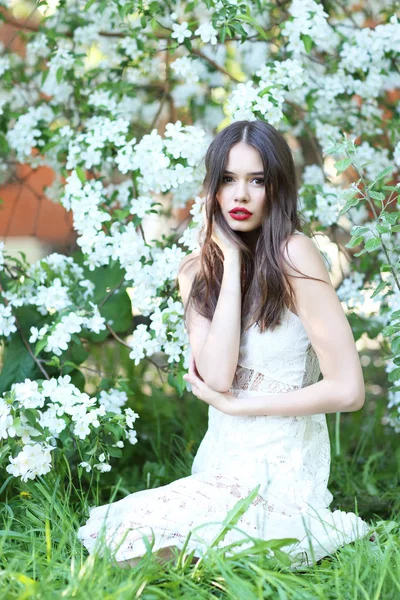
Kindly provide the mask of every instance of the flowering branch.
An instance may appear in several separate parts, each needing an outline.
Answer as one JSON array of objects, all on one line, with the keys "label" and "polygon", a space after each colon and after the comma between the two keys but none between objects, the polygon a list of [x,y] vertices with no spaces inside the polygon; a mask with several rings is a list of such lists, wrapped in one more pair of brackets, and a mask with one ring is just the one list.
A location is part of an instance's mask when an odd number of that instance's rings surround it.
[{"label": "flowering branch", "polygon": [[[43,367],[40,360],[36,357],[31,348],[23,333],[22,329],[17,318],[14,315],[14,320],[19,334],[22,340],[30,355],[34,361],[37,365],[39,369],[48,381],[50,379],[49,375]],[[6,306],[10,305],[9,304],[5,297],[3,298]],[[5,291],[0,283],[0,292]]]}]

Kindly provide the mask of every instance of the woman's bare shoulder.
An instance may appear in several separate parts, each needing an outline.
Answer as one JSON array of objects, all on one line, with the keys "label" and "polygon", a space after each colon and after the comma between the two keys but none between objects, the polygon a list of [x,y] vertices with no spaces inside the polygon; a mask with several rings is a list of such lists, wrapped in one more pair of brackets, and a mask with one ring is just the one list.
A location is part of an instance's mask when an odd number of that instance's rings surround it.
[{"label": "woman's bare shoulder", "polygon": [[178,272],[178,276],[182,274],[192,277],[196,274],[199,268],[200,263],[201,251],[199,250],[190,253],[183,258],[180,264]]}]

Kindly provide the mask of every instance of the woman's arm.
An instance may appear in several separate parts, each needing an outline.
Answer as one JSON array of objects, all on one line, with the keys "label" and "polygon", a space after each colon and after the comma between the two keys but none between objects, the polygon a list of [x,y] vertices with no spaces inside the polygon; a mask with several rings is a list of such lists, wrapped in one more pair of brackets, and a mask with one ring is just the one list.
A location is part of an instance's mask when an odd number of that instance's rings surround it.
[{"label": "woman's arm", "polygon": [[[326,413],[358,411],[363,405],[365,400],[365,388],[362,370],[352,331],[331,281],[319,250],[311,239],[305,236],[296,235],[290,238],[285,255],[288,261],[303,273],[322,280],[327,283],[310,279],[290,277],[294,293],[296,310],[309,339],[317,355],[323,379],[316,383],[300,389],[281,394],[271,395],[260,393],[260,397],[250,397],[239,399],[231,395],[227,409],[231,414],[297,416]],[[289,265],[285,265],[285,271],[290,275],[300,275]]]},{"label": "woman's arm", "polygon": [[[323,379],[316,383],[300,389],[281,394],[250,396],[241,399],[229,394],[217,394],[195,379],[192,374],[184,378],[194,385],[194,393],[204,401],[229,414],[242,415],[265,415],[296,416],[325,413],[354,411],[362,408],[365,398],[365,390],[362,370],[352,332],[339,300],[331,282],[320,253],[312,240],[304,236],[292,236],[287,247],[287,259],[303,273],[325,280],[327,283],[304,278],[291,278],[297,312],[309,339],[317,355]],[[296,271],[287,265],[287,272],[299,275]]]},{"label": "woman's arm", "polygon": [[193,394],[208,404],[227,414],[237,416],[301,416],[324,413],[345,412],[356,411],[363,407],[365,395],[354,395],[352,390],[345,387],[340,387],[337,382],[324,379],[316,383],[300,389],[278,394],[261,394],[254,396],[247,396],[243,398],[239,398],[230,393],[218,393],[197,377],[192,369],[184,378],[187,382],[191,383]]},{"label": "woman's arm", "polygon": [[280,394],[270,395],[249,396],[245,398],[237,398],[229,393],[221,394],[219,410],[231,415],[238,415],[301,416],[324,413],[347,412],[360,410],[364,403],[364,394],[354,394],[353,389],[334,381],[324,379],[316,383],[300,389]]},{"label": "woman's arm", "polygon": [[[188,310],[187,325],[191,348],[195,361],[197,371],[206,384],[218,392],[227,392],[232,384],[238,362],[241,330],[241,259],[239,250],[235,247],[229,248],[220,229],[215,227],[217,233],[220,237],[224,255],[223,264],[224,269],[219,296],[212,321],[207,320],[196,312],[191,305]],[[188,269],[181,269],[179,276],[179,283],[180,291],[184,304],[186,304],[193,278],[193,270],[190,276]]]},{"label": "woman's arm", "polygon": [[228,254],[224,259],[224,272],[216,309],[206,338],[196,360],[197,370],[206,382],[216,391],[225,392],[230,388],[234,377],[238,361],[241,329],[241,290],[240,273],[241,267],[240,263],[241,259],[238,253]]}]

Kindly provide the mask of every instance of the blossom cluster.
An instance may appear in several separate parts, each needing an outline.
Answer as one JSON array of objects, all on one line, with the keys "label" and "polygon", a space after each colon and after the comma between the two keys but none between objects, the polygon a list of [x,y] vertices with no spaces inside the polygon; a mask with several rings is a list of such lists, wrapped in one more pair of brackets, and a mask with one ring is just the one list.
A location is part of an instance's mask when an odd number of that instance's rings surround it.
[{"label": "blossom cluster", "polygon": [[40,342],[45,351],[59,356],[67,349],[74,333],[79,333],[84,329],[97,334],[106,328],[105,319],[100,314],[98,306],[93,302],[94,296],[94,284],[84,277],[84,270],[71,258],[57,253],[53,253],[26,268],[25,274],[4,290],[2,296],[7,305],[0,305],[0,335],[8,337],[17,330],[15,317],[12,311],[25,306],[34,307],[42,318],[42,324],[39,328],[35,324],[30,327],[30,343]]},{"label": "blossom cluster", "polygon": [[[101,392],[99,398],[91,397],[74,386],[69,375],[47,380],[29,380],[11,385],[11,389],[0,398],[0,442],[4,447],[1,460],[8,458],[7,472],[25,482],[48,473],[55,467],[54,451],[67,452],[67,444],[73,438],[76,449],[69,459],[87,472],[95,469],[101,472],[109,471],[112,466],[108,463],[110,456],[119,456],[120,448],[124,448],[124,440],[136,445],[137,437],[134,425],[139,415],[130,408],[123,408],[128,399],[126,392],[113,388]],[[106,440],[106,436],[114,436],[113,444]],[[113,424],[111,430],[108,424]]]},{"label": "blossom cluster", "polygon": [[296,59],[288,59],[284,61],[275,61],[264,65],[256,71],[255,75],[259,80],[257,86],[250,80],[245,83],[239,83],[232,93],[227,104],[227,109],[233,120],[245,119],[252,120],[262,117],[272,125],[278,126],[282,122],[285,101],[294,91],[303,87],[305,74],[301,63]]},{"label": "blossom cluster", "polygon": [[[83,10],[73,3],[62,3],[42,21],[39,31],[30,33],[24,58],[7,48],[0,65],[4,85],[0,98],[0,111],[6,122],[0,173],[9,173],[3,153],[35,168],[44,164],[56,174],[45,194],[72,212],[78,247],[90,272],[116,265],[123,271],[122,290],[128,289],[134,309],[149,320],[125,334],[135,364],[157,352],[167,353],[169,365],[187,363],[188,340],[182,321],[183,308],[176,289],[176,275],[183,256],[199,248],[199,230],[204,219],[202,189],[205,151],[216,130],[230,121],[263,119],[282,131],[293,149],[299,170],[303,171],[299,196],[306,222],[323,230],[339,227],[354,241],[354,227],[361,227],[362,251],[375,252],[377,260],[385,265],[388,255],[396,265],[400,239],[395,213],[400,209],[394,183],[400,168],[400,114],[391,97],[400,85],[395,65],[399,55],[400,25],[387,2],[383,11],[353,4],[327,7],[317,0],[293,0],[283,9],[251,0],[225,0],[191,3],[152,3],[131,13],[123,2],[92,2]],[[76,265],[64,263],[60,255],[53,255],[7,285],[0,308],[0,335],[8,338],[17,332],[16,311],[29,305],[44,319],[31,323],[29,342],[41,351],[60,356],[84,330],[99,334],[107,324],[94,300],[93,287]],[[338,292],[347,310],[359,310],[387,322],[397,288],[394,279],[365,278],[359,272],[346,276]],[[146,224],[153,215],[164,221],[194,199],[189,225],[161,239],[146,239]],[[357,143],[357,152],[344,146],[332,154],[328,147],[342,142],[344,133]],[[351,157],[347,166],[335,174],[333,162]],[[379,214],[376,225],[370,227],[372,215]]]},{"label": "blossom cluster", "polygon": [[149,327],[143,324],[138,325],[131,336],[128,337],[128,342],[132,347],[129,357],[138,365],[140,360],[157,352],[164,351],[168,358],[168,363],[179,362],[182,353],[184,353],[184,367],[188,368],[188,343],[187,334],[183,319],[183,306],[181,301],[175,301],[170,297],[167,302],[167,306],[162,310],[158,308],[150,315],[151,323]]}]

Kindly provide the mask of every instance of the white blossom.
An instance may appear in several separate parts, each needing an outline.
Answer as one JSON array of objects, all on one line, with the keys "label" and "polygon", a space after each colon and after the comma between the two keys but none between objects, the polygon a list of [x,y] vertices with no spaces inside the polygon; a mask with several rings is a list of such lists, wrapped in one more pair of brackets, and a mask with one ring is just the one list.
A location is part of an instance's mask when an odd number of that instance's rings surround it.
[{"label": "white blossom", "polygon": [[209,23],[202,23],[195,31],[195,35],[200,35],[201,39],[204,43],[211,43],[211,45],[216,45],[218,40],[217,39],[217,30]]},{"label": "white blossom", "polygon": [[[13,424],[13,418],[11,414],[11,409],[10,405],[5,402],[5,400],[0,398],[0,441],[2,438],[6,439],[10,434],[10,430]],[[16,431],[12,429],[12,433],[11,437],[14,437]]]},{"label": "white blossom", "polygon": [[44,397],[39,390],[38,381],[32,381],[26,378],[23,383],[14,383],[10,389],[15,393],[16,400],[20,403],[26,408],[41,408],[44,404]]},{"label": "white blossom", "polygon": [[118,414],[122,413],[121,407],[125,405],[128,399],[127,395],[125,391],[116,389],[111,387],[108,391],[103,390],[100,392],[99,403],[104,406],[104,407],[107,412],[112,412]]},{"label": "white blossom", "polygon": [[11,305],[6,306],[0,303],[0,336],[8,337],[12,333],[17,331],[16,321],[14,315],[12,315]]},{"label": "white blossom", "polygon": [[286,49],[295,55],[305,51],[304,43],[301,36],[309,36],[317,46],[323,50],[330,51],[334,50],[338,42],[338,35],[329,25],[327,19],[328,15],[324,10],[322,5],[312,0],[293,0],[290,6],[289,12],[293,19],[286,21],[282,33],[290,39]]},{"label": "white blossom", "polygon": [[100,463],[92,465],[101,472],[108,472],[111,470],[112,466],[106,463],[102,462]]},{"label": "white blossom", "polygon": [[51,452],[54,448],[49,445],[35,443],[26,445],[23,448],[16,457],[10,457],[10,464],[6,466],[6,471],[16,477],[20,477],[23,482],[34,478],[39,475],[44,475],[50,471],[52,466],[51,459]]},{"label": "white blossom", "polygon": [[177,39],[178,43],[183,43],[185,38],[190,38],[192,34],[190,30],[188,28],[188,24],[187,22],[186,22],[179,23],[173,23],[172,26],[173,32],[170,36]]},{"label": "white blossom", "polygon": [[127,440],[128,438],[129,443],[133,445],[137,443],[137,435],[136,431],[132,430],[126,430]]},{"label": "white blossom", "polygon": [[125,408],[126,423],[129,428],[133,428],[133,424],[134,424],[137,418],[139,418],[139,415],[129,408],[127,408],[126,410]]},{"label": "white blossom", "polygon": [[90,472],[92,470],[91,466],[88,462],[84,461],[80,462],[79,465],[77,465],[85,469],[87,471],[85,472]]}]

